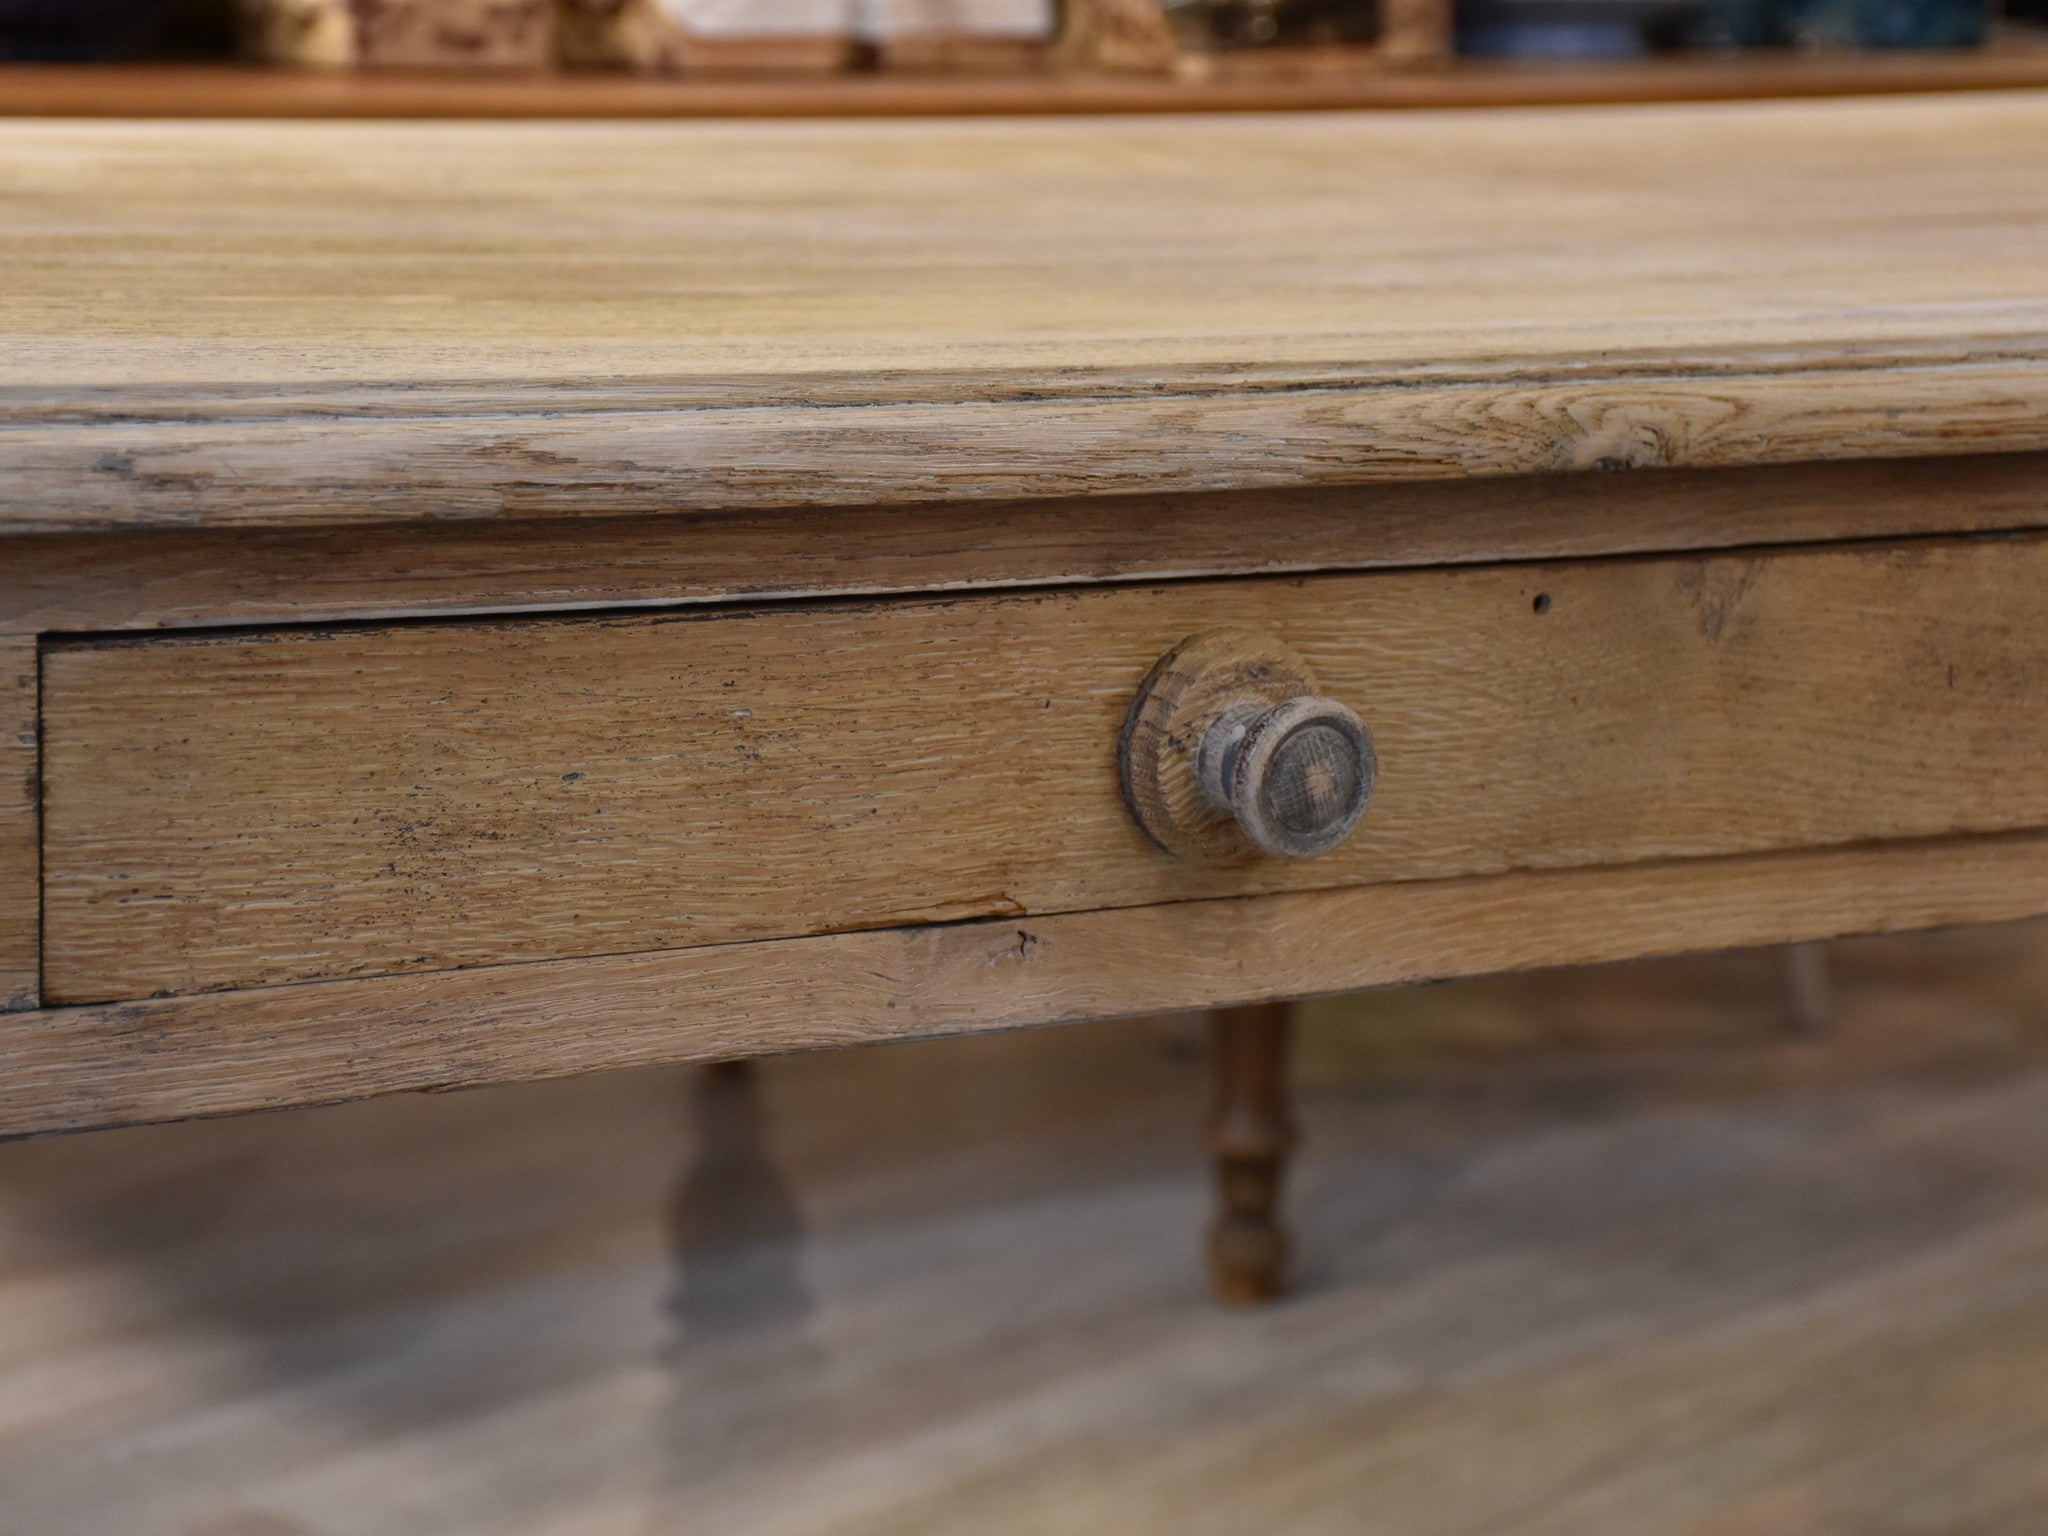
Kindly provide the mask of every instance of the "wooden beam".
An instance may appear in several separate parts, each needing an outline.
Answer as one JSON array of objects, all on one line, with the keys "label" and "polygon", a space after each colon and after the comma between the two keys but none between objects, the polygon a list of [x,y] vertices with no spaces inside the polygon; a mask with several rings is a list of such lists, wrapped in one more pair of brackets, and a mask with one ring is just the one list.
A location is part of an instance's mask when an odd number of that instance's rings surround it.
[{"label": "wooden beam", "polygon": [[924,502],[1376,484],[1598,470],[1725,467],[1993,452],[2048,452],[2048,354],[1987,342],[1983,355],[1918,366],[1904,354],[1845,362],[1838,347],[1812,347],[1774,367],[1731,347],[1715,369],[1593,376],[1559,359],[1507,368],[1501,378],[1447,385],[1400,384],[1393,374],[1260,391],[1187,386],[1167,396],[987,399],[1004,381],[959,382],[956,398],[822,410],[811,404],[729,409],[586,410],[569,392],[552,410],[288,419],[175,419],[10,425],[0,534],[63,533],[150,527],[313,527],[384,521],[558,517],[782,507],[848,508]]},{"label": "wooden beam", "polygon": [[1205,575],[1247,575],[1680,551],[2048,527],[2048,458],[2022,453],[1626,475],[1551,475],[1392,486],[884,507],[828,521],[805,509],[686,516],[354,527],[308,532],[199,530],[169,540],[154,532],[12,540],[0,593],[0,634],[564,611],[834,595],[876,595]]},{"label": "wooden beam", "polygon": [[178,1118],[644,1065],[1265,1001],[1463,975],[1844,935],[2013,919],[2048,913],[2048,834],[2031,833],[1194,902],[1026,921],[989,921],[50,1010],[0,1017],[0,1133],[19,1134]]}]

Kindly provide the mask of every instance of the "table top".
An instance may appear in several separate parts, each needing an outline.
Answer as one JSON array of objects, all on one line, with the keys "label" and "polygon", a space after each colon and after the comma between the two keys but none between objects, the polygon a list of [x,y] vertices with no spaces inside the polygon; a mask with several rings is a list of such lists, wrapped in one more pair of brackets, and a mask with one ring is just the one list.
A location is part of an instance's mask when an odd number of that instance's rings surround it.
[{"label": "table top", "polygon": [[0,531],[552,515],[1247,487],[2048,447],[2048,91],[1838,101],[1408,113],[849,122],[451,123],[7,121],[0,137]]}]

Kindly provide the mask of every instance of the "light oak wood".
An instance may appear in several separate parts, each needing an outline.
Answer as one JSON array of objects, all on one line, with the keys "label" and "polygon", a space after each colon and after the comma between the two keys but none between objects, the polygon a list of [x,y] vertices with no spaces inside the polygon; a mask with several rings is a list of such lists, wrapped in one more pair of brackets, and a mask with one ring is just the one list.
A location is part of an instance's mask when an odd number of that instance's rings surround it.
[{"label": "light oak wood", "polygon": [[1725,465],[2048,448],[2048,201],[2036,145],[2048,131],[2048,93],[1719,110],[1683,107],[1505,114],[962,123],[942,134],[891,124],[460,125],[9,122],[0,133],[0,193],[36,214],[0,232],[10,283],[0,299],[0,502],[10,531],[162,524],[284,525],[1327,485],[1600,468]]},{"label": "light oak wood", "polygon": [[[248,994],[28,1010],[6,1024],[27,1129],[912,1032],[1242,1002],[1402,976],[1378,935],[1429,920],[1405,952],[1415,975],[1546,959],[2037,911],[2036,837],[1953,839],[2044,825],[2040,542],[1414,572],[692,613],[709,601],[1510,559],[2042,526],[2048,392],[2041,95],[1985,100],[1418,118],[911,125],[8,125],[0,131],[0,258],[0,530],[12,535],[0,624],[44,649],[45,1003],[241,985]],[[1116,802],[1114,729],[1143,670],[1174,641],[1218,621],[1272,626],[1381,733],[1386,780],[1361,840],[1316,870],[1193,870],[1144,847]],[[79,631],[373,617],[435,622],[115,641]],[[606,605],[677,613],[459,623],[450,616]],[[1055,941],[1078,968],[1062,980],[1028,958]]]},{"label": "light oak wood", "polygon": [[0,637],[0,1011],[33,1008],[39,1003],[40,938],[38,685],[37,644],[33,637]]},{"label": "light oak wood", "polygon": [[815,513],[762,511],[686,517],[391,526],[304,533],[234,530],[22,538],[8,544],[7,580],[0,584],[0,634],[667,606],[710,601],[1106,582],[1126,578],[1256,574],[1755,546],[2048,527],[2048,459],[2022,453],[1614,476],[1556,475],[1438,484],[882,508],[835,520],[830,539],[817,538]]},{"label": "light oak wood", "polygon": [[[658,388],[623,410],[573,401],[510,411],[502,394],[470,411],[450,392],[434,414],[346,416],[307,402],[299,419],[249,406],[252,419],[235,421],[225,400],[184,415],[138,408],[137,418],[45,425],[22,415],[99,414],[80,391],[23,407],[24,387],[0,382],[0,436],[12,458],[0,475],[0,530],[24,533],[162,526],[308,527],[369,521],[626,514],[800,505],[831,509],[896,503],[1438,480],[1467,476],[1731,466],[1956,453],[2048,451],[2048,350],[2000,340],[1887,351],[1850,363],[1833,344],[1797,348],[1803,359],[1781,371],[1771,365],[1781,348],[1729,347],[1704,378],[1680,363],[1615,374],[1562,359],[1514,358],[1491,381],[1433,385],[1398,367],[1370,378],[1281,381],[1266,389],[1172,375],[1151,385],[1128,375],[1033,387],[994,370],[948,381],[950,399],[872,404],[842,398],[842,380],[792,380],[780,390],[814,396],[801,405],[678,405]],[[421,386],[408,403],[433,405],[433,390]]]},{"label": "light oak wood", "polygon": [[2048,835],[2026,834],[1567,871],[1525,873],[1162,905],[1016,921],[991,921],[58,1009],[0,1017],[0,1136],[160,1120],[684,1060],[717,1060],[782,1051],[1278,1000],[1464,975],[2048,914]]},{"label": "light oak wood", "polygon": [[[2048,539],[1413,572],[626,618],[428,625],[49,643],[43,655],[44,996],[70,1002],[1174,900],[1230,894],[2048,825],[2047,631],[2037,622],[2048,581]],[[1118,785],[1117,742],[1133,694],[1157,658],[1189,634],[1223,625],[1270,631],[1303,655],[1325,693],[1354,705],[1378,744],[1378,788],[1364,826],[1324,859],[1217,866],[1159,852],[1133,824]]]}]

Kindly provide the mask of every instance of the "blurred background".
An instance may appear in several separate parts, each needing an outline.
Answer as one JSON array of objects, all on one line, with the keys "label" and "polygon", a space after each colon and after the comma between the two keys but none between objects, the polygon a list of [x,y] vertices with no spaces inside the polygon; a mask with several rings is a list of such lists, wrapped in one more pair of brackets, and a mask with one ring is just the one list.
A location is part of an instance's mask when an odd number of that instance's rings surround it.
[{"label": "blurred background", "polygon": [[407,68],[778,76],[910,71],[977,75],[1029,73],[1057,65],[1199,77],[1223,56],[1274,52],[1294,70],[1432,66],[1456,56],[1557,62],[1760,51],[1820,53],[2039,47],[2048,0],[0,0],[0,60],[57,62],[254,60],[319,69]]},{"label": "blurred background", "polygon": [[11,1536],[419,1536],[714,1532],[722,1536],[1243,1536],[1551,1536],[2039,1536],[2048,1519],[2048,929],[2029,925],[1828,945],[1836,1018],[1823,1036],[1796,1024],[1775,953],[1741,953],[1381,992],[1308,1004],[1296,1064],[1304,1142],[1290,1198],[1299,1249],[1296,1293],[1269,1308],[1221,1310],[1208,1299],[1199,1253],[1208,1200],[1196,1021],[1154,1019],[770,1059],[749,1070],[661,1070],[0,1146],[0,1527]]}]

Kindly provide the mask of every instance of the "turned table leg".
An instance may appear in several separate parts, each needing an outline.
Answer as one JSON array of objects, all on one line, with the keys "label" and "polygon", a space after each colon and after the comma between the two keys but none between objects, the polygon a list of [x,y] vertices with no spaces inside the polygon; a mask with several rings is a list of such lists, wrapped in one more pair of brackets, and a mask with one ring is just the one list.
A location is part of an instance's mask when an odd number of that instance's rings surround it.
[{"label": "turned table leg", "polygon": [[1294,1005],[1283,1003],[1218,1010],[1210,1018],[1210,1066],[1213,1092],[1208,1139],[1215,1169],[1218,1207],[1208,1243],[1212,1286],[1219,1301],[1238,1305],[1262,1303],[1280,1295],[1287,1284],[1288,1241],[1279,1210],[1287,1158],[1293,1143],[1287,1072]]}]

